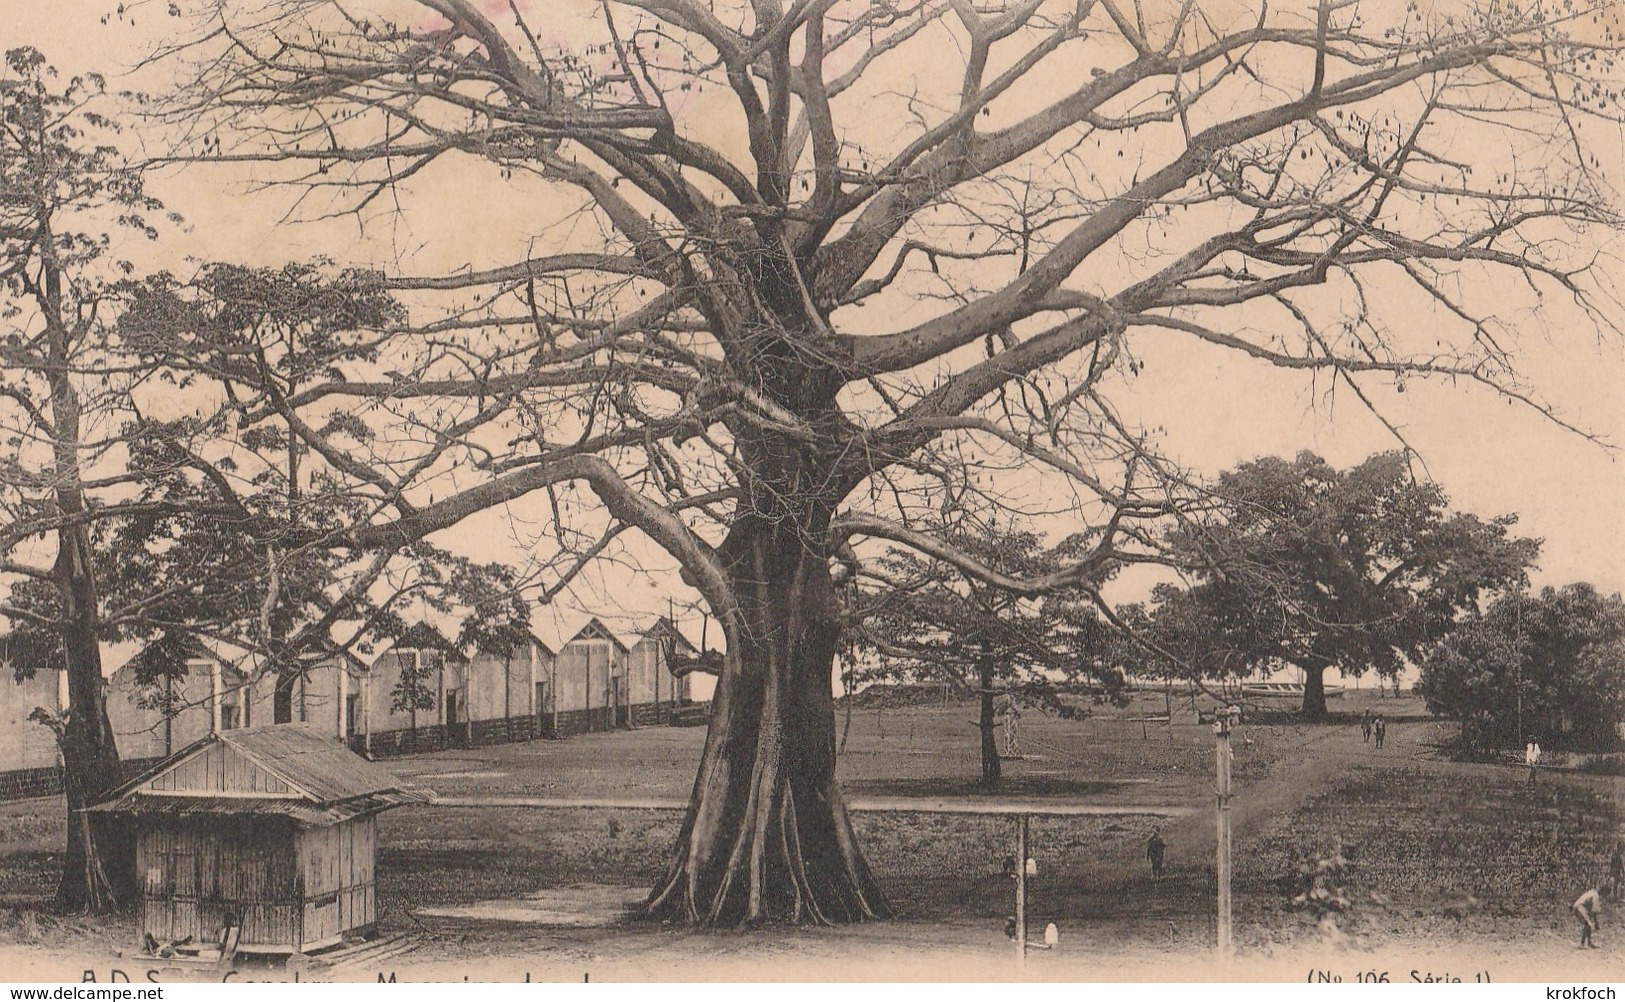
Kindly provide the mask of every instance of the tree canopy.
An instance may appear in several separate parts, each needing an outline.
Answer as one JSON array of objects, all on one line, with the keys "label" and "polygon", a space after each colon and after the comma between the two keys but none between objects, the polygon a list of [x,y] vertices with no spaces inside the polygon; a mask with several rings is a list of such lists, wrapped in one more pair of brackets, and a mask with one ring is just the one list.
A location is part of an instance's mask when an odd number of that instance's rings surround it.
[{"label": "tree canopy", "polygon": [[1463,742],[1472,750],[1502,749],[1537,741],[1545,747],[1604,751],[1617,747],[1622,737],[1618,729],[1625,720],[1625,603],[1618,594],[1606,595],[1582,582],[1531,593],[1504,595],[1427,650],[1417,688],[1432,712],[1461,721]]},{"label": "tree canopy", "polygon": [[[1122,697],[1127,682],[1112,656],[1117,648],[1110,626],[1097,614],[1092,591],[1069,589],[1026,600],[969,575],[945,561],[924,559],[911,551],[894,548],[862,567],[852,596],[856,657],[847,670],[849,682],[939,681],[978,698],[982,786],[996,786],[1002,770],[994,730],[996,699],[1015,699],[1059,713],[1076,714],[1076,697],[1084,693],[1101,700]],[[1076,539],[1049,546],[1035,532],[1000,527],[967,526],[944,534],[952,545],[1002,574],[1032,579],[1052,572],[1075,559]]]},{"label": "tree canopy", "polygon": [[[338,361],[367,361],[371,335],[406,316],[374,277],[310,264],[271,269],[208,265],[186,284],[165,275],[138,277],[129,240],[150,241],[180,219],[147,192],[147,173],[127,161],[101,77],[60,78],[37,50],[8,51],[0,89],[0,422],[7,452],[0,459],[0,611],[10,623],[5,645],[16,674],[65,670],[69,707],[55,727],[68,779],[69,838],[60,901],[70,907],[110,907],[134,893],[129,843],[105,823],[74,813],[123,782],[120,760],[105,710],[102,643],[147,642],[130,667],[143,684],[186,670],[187,655],[207,640],[248,652],[242,667],[252,682],[270,674],[290,683],[311,664],[399,629],[398,602],[411,596],[468,609],[471,624],[527,616],[512,569],[457,558],[425,542],[358,555],[325,542],[336,529],[346,531],[372,512],[352,495],[353,466],[295,436],[301,414],[285,398],[305,379],[336,374]],[[366,434],[337,415],[327,422],[327,433]],[[150,705],[167,713],[182,710],[152,688]],[[333,627],[348,622],[342,645]]]},{"label": "tree canopy", "polygon": [[1450,510],[1442,489],[1413,475],[1406,454],[1388,451],[1342,472],[1306,451],[1291,461],[1265,457],[1221,474],[1212,490],[1218,509],[1172,530],[1169,546],[1194,572],[1189,588],[1161,586],[1148,613],[1139,616],[1164,674],[1217,678],[1243,678],[1290,666],[1305,672],[1305,714],[1325,714],[1324,671],[1336,667],[1344,676],[1394,676],[1489,596],[1523,586],[1539,541],[1512,535],[1514,515],[1487,519]]}]

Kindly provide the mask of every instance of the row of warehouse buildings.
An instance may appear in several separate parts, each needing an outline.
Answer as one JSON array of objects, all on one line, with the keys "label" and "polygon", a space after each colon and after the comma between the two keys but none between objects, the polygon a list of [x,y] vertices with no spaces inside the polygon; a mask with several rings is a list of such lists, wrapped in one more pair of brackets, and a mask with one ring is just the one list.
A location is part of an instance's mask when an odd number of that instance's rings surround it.
[{"label": "row of warehouse buildings", "polygon": [[[368,664],[351,655],[335,655],[290,678],[256,670],[246,653],[198,644],[162,655],[177,661],[156,671],[139,652],[105,680],[108,712],[122,759],[133,768],[160,759],[209,734],[274,723],[299,723],[372,758],[452,747],[470,747],[623,728],[705,721],[706,703],[695,695],[695,675],[672,672],[673,664],[695,656],[695,648],[669,619],[662,617],[633,637],[622,638],[595,617],[555,648],[534,636],[512,652],[460,651],[426,623],[410,628]],[[0,678],[0,799],[54,793],[60,786],[60,758],[52,730],[30,718],[38,708],[54,715],[67,705],[66,682],[60,673],[38,672],[28,679]]]}]

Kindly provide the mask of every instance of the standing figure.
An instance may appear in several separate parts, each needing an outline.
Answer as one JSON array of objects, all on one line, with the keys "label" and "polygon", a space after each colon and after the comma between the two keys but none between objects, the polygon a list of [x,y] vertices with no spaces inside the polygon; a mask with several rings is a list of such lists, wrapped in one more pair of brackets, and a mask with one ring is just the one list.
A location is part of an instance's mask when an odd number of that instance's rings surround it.
[{"label": "standing figure", "polygon": [[1153,877],[1158,880],[1163,876],[1166,845],[1160,834],[1160,828],[1154,828],[1147,842],[1147,855],[1151,868]]},{"label": "standing figure", "polygon": [[1572,904],[1571,909],[1580,924],[1580,937],[1579,948],[1598,948],[1593,936],[1600,927],[1600,916],[1602,904],[1602,896],[1598,888],[1592,887],[1583,892]]},{"label": "standing figure", "polygon": [[1377,749],[1381,749],[1384,744],[1387,725],[1383,716],[1377,715],[1373,723],[1373,728],[1375,739],[1375,745]]},{"label": "standing figure", "polygon": [[1005,753],[1007,757],[1019,757],[1018,731],[1021,713],[1017,699],[1013,695],[1009,697],[1004,719],[1005,733]]},{"label": "standing figure", "polygon": [[1368,743],[1371,741],[1373,729],[1373,717],[1370,709],[1366,708],[1362,713],[1361,722],[1363,743]]},{"label": "standing figure", "polygon": [[1610,860],[1609,875],[1614,900],[1618,901],[1625,888],[1625,850],[1617,840]]},{"label": "standing figure", "polygon": [[1528,782],[1531,787],[1535,785],[1538,765],[1542,754],[1538,741],[1531,740],[1526,746],[1525,760],[1528,771]]}]

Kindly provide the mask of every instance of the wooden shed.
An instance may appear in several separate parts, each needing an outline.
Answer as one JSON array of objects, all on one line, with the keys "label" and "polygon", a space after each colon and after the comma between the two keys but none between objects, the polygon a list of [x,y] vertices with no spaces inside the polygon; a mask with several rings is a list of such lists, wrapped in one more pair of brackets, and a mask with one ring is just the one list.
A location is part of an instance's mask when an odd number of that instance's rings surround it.
[{"label": "wooden shed", "polygon": [[127,818],[137,833],[137,872],[143,883],[140,931],[162,945],[191,938],[204,943],[220,940],[228,926],[234,926],[237,950],[276,953],[306,952],[339,943],[346,933],[368,930],[376,921],[375,870],[377,815],[389,807],[427,799],[427,793],[407,790],[389,771],[354,754],[338,742],[295,724],[212,733],[164,760],[92,810]]}]

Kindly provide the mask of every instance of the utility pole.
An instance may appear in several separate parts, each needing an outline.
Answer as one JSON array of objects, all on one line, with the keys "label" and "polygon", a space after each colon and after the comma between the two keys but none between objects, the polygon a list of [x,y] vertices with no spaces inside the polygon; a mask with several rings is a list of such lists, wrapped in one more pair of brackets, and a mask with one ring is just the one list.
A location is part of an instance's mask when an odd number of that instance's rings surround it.
[{"label": "utility pole", "polygon": [[1023,812],[1019,817],[1016,876],[1016,918],[1015,939],[1019,965],[1024,966],[1027,952],[1026,905],[1026,887],[1028,850],[1029,816]]},{"label": "utility pole", "polygon": [[1240,717],[1240,709],[1232,705],[1220,709],[1215,713],[1214,731],[1216,738],[1217,796],[1217,844],[1216,848],[1217,916],[1216,926],[1218,954],[1222,957],[1229,957],[1232,949],[1231,934],[1231,833],[1230,814],[1232,753],[1230,739],[1232,729]]}]

